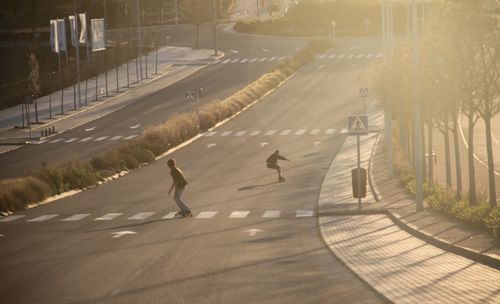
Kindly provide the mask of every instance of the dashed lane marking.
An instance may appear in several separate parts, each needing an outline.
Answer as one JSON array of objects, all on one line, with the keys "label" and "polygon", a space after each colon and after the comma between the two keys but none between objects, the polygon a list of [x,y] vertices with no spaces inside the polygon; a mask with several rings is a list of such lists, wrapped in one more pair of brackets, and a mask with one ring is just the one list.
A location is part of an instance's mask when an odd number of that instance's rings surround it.
[{"label": "dashed lane marking", "polygon": [[296,217],[312,217],[314,215],[314,211],[312,210],[297,210],[296,213]]},{"label": "dashed lane marking", "polygon": [[267,60],[268,58],[269,57],[264,57],[260,59],[259,62],[262,62]]},{"label": "dashed lane marking", "polygon": [[257,131],[259,130],[255,131],[252,131],[250,134],[250,136],[255,136],[261,133],[261,131]]},{"label": "dashed lane marking", "polygon": [[78,221],[87,217],[91,215],[89,214],[76,214],[74,215],[73,215],[63,219],[60,220],[62,221]]},{"label": "dashed lane marking", "polygon": [[280,216],[281,212],[281,211],[276,210],[272,210],[270,211],[265,211],[262,217],[265,218],[278,218]]},{"label": "dashed lane marking", "polygon": [[176,217],[177,212],[170,212],[163,217],[161,218],[164,219],[172,219]]},{"label": "dashed lane marking", "polygon": [[281,132],[280,135],[289,135],[291,132],[291,130],[285,130]]},{"label": "dashed lane marking", "polygon": [[121,138],[125,136],[122,135],[119,135],[115,136],[109,139],[112,140],[114,140],[112,141],[117,140]]},{"label": "dashed lane marking", "polygon": [[124,140],[128,140],[133,139],[139,136],[140,135],[130,135],[125,137],[124,136]]},{"label": "dashed lane marking", "polygon": [[231,131],[225,131],[221,133],[220,136],[228,136],[233,132]]},{"label": "dashed lane marking", "polygon": [[313,129],[310,134],[315,135],[320,133],[320,129]]},{"label": "dashed lane marking", "polygon": [[65,140],[65,138],[57,138],[59,139],[55,139],[49,142],[50,144],[57,143],[58,143]]},{"label": "dashed lane marking", "polygon": [[276,134],[276,130],[271,130],[267,131],[264,135],[266,136],[270,136],[274,134],[275,132]]},{"label": "dashed lane marking", "polygon": [[212,218],[219,212],[215,211],[202,211],[195,217],[198,219],[205,219]]},{"label": "dashed lane marking", "polygon": [[143,220],[147,218],[148,218],[154,214],[154,212],[140,212],[129,218],[127,219],[132,220]]},{"label": "dashed lane marking", "polygon": [[335,129],[326,129],[328,130],[324,133],[327,134],[331,134],[335,133]]},{"label": "dashed lane marking", "polygon": [[93,139],[95,137],[86,137],[82,139],[78,142],[87,142]]},{"label": "dashed lane marking", "polygon": [[48,220],[54,218],[58,216],[58,214],[46,214],[48,215],[44,215],[28,220],[26,221],[28,222],[39,222]]},{"label": "dashed lane marking", "polygon": [[108,138],[108,136],[103,136],[101,137],[97,138],[93,141],[102,141]]},{"label": "dashed lane marking", "polygon": [[122,213],[108,213],[104,215],[95,219],[97,221],[113,220],[114,219],[122,215]]},{"label": "dashed lane marking", "polygon": [[251,211],[235,211],[230,214],[229,218],[246,218],[250,212]]},{"label": "dashed lane marking", "polygon": [[26,215],[11,215],[4,218],[2,218],[1,217],[0,222],[9,222],[26,217]]},{"label": "dashed lane marking", "polygon": [[239,131],[234,135],[237,136],[242,136],[247,132],[245,131]]},{"label": "dashed lane marking", "polygon": [[67,143],[71,143],[76,141],[80,139],[81,138],[73,138],[69,139],[63,142]]},{"label": "dashed lane marking", "polygon": [[208,132],[204,135],[207,136],[213,136],[217,134],[217,132],[213,131],[209,132]]},{"label": "dashed lane marking", "polygon": [[295,135],[303,135],[306,131],[306,129],[299,129],[301,130],[297,130],[295,133]]}]

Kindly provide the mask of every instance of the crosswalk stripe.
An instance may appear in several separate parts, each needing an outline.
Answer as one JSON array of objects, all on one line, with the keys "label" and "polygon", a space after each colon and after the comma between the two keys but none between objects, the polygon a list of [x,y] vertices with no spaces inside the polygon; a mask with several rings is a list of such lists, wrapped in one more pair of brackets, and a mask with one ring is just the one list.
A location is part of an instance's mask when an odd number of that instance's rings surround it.
[{"label": "crosswalk stripe", "polygon": [[229,63],[235,63],[239,61],[241,59],[238,58],[233,60]]},{"label": "crosswalk stripe", "polygon": [[244,63],[248,61],[250,59],[246,58],[242,60],[241,59],[240,63]]},{"label": "crosswalk stripe", "polygon": [[36,145],[41,144],[42,144],[48,141],[49,140],[41,140],[33,142],[33,144],[38,144]]},{"label": "crosswalk stripe", "polygon": [[251,63],[252,63],[258,60],[260,58],[254,58],[249,61]]},{"label": "crosswalk stripe", "polygon": [[229,218],[246,218],[250,212],[251,211],[235,211],[230,214]]},{"label": "crosswalk stripe", "polygon": [[320,54],[322,55],[318,55],[317,58],[319,59],[323,59],[328,55],[326,54]]},{"label": "crosswalk stripe", "polygon": [[263,57],[258,61],[261,62],[265,61],[269,58],[267,57]]},{"label": "crosswalk stripe", "polygon": [[221,133],[220,136],[228,136],[233,132],[231,131],[225,131]]},{"label": "crosswalk stripe", "polygon": [[175,218],[175,217],[177,213],[178,212],[170,212],[164,216],[163,219],[171,219]]},{"label": "crosswalk stripe", "polygon": [[67,140],[66,139],[65,143],[71,143],[75,141],[79,140],[79,138],[72,138]]},{"label": "crosswalk stripe", "polygon": [[376,58],[380,58],[384,56],[383,54],[378,54],[374,57]]},{"label": "crosswalk stripe", "polygon": [[100,137],[94,140],[95,141],[102,141],[109,137],[110,136],[103,136],[101,137]]},{"label": "crosswalk stripe", "polygon": [[353,54],[351,54],[346,57],[348,58],[352,58],[356,56]]},{"label": "crosswalk stripe", "polygon": [[122,138],[125,140],[129,140],[137,137],[140,135],[132,135]]},{"label": "crosswalk stripe", "polygon": [[280,135],[289,135],[291,132],[291,130],[285,130],[281,132]]},{"label": "crosswalk stripe", "polygon": [[347,55],[344,54],[340,54],[342,55],[337,56],[337,59],[341,59],[345,57]]},{"label": "crosswalk stripe", "polygon": [[372,54],[369,54],[365,57],[367,58],[371,58],[375,55]]},{"label": "crosswalk stripe", "polygon": [[360,58],[364,57],[364,54],[359,54],[359,56],[358,54],[356,58]]},{"label": "crosswalk stripe", "polygon": [[314,211],[312,210],[296,210],[296,217],[312,217],[314,215]]},{"label": "crosswalk stripe", "polygon": [[87,137],[82,139],[78,142],[87,142],[94,138],[95,137]]},{"label": "crosswalk stripe", "polygon": [[58,216],[58,214],[50,214],[46,215],[43,215],[26,221],[29,222],[39,222],[51,219]]},{"label": "crosswalk stripe", "polygon": [[91,215],[89,214],[75,214],[73,215],[63,219],[60,220],[62,221],[77,221],[87,217]]},{"label": "crosswalk stripe", "polygon": [[50,144],[62,142],[61,141],[66,140],[63,138],[57,138],[59,139],[55,139],[49,142]]},{"label": "crosswalk stripe", "polygon": [[274,57],[269,58],[268,62],[269,61],[273,61],[278,57],[272,56]]},{"label": "crosswalk stripe", "polygon": [[331,54],[333,55],[328,56],[328,59],[332,59],[336,57],[338,55],[335,54]]},{"label": "crosswalk stripe", "polygon": [[300,129],[296,131],[295,134],[296,135],[303,135],[306,131],[306,129]]},{"label": "crosswalk stripe", "polygon": [[26,217],[26,215],[11,215],[4,218],[2,218],[1,217],[0,222],[9,222],[14,221],[18,219]]},{"label": "crosswalk stripe", "polygon": [[276,130],[271,130],[267,131],[264,135],[269,136],[274,134],[275,132],[276,134]]},{"label": "crosswalk stripe", "polygon": [[286,56],[282,56],[278,58],[277,61],[281,61],[286,59],[288,57]]},{"label": "crosswalk stripe", "polygon": [[260,134],[261,131],[252,131],[250,134],[250,136],[255,136],[259,134]]},{"label": "crosswalk stripe", "polygon": [[221,64],[225,64],[230,62],[231,60],[232,59],[227,59],[221,62],[223,63]]},{"label": "crosswalk stripe", "polygon": [[273,210],[271,211],[265,211],[262,217],[265,218],[278,218],[280,216],[281,212],[282,211]]},{"label": "crosswalk stripe", "polygon": [[100,217],[94,219],[97,220],[112,220],[117,217],[122,215],[122,213],[108,213]]},{"label": "crosswalk stripe", "polygon": [[341,134],[345,134],[348,133],[348,130],[345,128],[341,130]]},{"label": "crosswalk stripe", "polygon": [[142,220],[147,218],[153,215],[155,213],[153,212],[140,212],[129,218],[127,219],[132,220]]},{"label": "crosswalk stripe", "polygon": [[240,131],[236,133],[235,136],[242,136],[247,132],[245,131]]},{"label": "crosswalk stripe", "polygon": [[335,131],[335,129],[327,129],[325,133],[326,134],[333,134]]},{"label": "crosswalk stripe", "polygon": [[198,219],[206,219],[214,217],[218,212],[216,211],[202,211],[195,217]]},{"label": "crosswalk stripe", "polygon": [[210,131],[212,132],[208,132],[204,135],[206,136],[210,136],[209,137],[216,135],[218,133],[215,131]]},{"label": "crosswalk stripe", "polygon": [[319,134],[320,130],[321,129],[314,129],[309,133],[314,135]]},{"label": "crosswalk stripe", "polygon": [[117,140],[123,137],[123,135],[119,135],[115,136],[109,139],[112,140],[114,140],[112,141]]}]

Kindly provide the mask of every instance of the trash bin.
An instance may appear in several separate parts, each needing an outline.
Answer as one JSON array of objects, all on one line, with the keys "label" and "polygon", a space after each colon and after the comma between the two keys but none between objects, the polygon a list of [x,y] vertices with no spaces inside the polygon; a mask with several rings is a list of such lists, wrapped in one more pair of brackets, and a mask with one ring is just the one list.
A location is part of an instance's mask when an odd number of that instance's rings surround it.
[{"label": "trash bin", "polygon": [[356,168],[351,170],[352,182],[353,198],[357,198],[361,197],[362,198],[366,197],[366,169],[364,168],[360,168],[361,174],[360,183],[361,181],[361,192],[359,196],[358,191],[358,169]]}]

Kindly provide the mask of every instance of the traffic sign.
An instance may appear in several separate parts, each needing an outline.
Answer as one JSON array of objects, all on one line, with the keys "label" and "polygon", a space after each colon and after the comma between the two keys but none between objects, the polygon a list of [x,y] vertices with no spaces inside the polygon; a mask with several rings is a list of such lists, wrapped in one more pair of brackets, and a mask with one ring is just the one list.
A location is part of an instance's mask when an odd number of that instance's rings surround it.
[{"label": "traffic sign", "polygon": [[368,97],[368,88],[361,88],[360,87],[359,92],[360,97]]},{"label": "traffic sign", "polygon": [[185,96],[185,100],[189,102],[191,102],[195,101],[196,92],[193,90],[188,90],[190,91],[186,91]]},{"label": "traffic sign", "polygon": [[366,115],[357,115],[355,116],[349,116],[348,123],[348,131],[349,135],[367,135],[368,133],[368,116]]}]

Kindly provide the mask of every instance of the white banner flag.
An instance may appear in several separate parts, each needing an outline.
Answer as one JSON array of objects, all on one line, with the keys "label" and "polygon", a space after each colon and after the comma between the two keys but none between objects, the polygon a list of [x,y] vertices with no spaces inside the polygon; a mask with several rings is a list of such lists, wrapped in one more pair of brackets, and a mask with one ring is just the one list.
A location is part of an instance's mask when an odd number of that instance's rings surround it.
[{"label": "white banner flag", "polygon": [[79,43],[82,44],[87,45],[88,43],[87,27],[86,20],[86,13],[81,13],[79,15],[81,27],[80,35],[79,39]]},{"label": "white banner flag", "polygon": [[106,48],[106,44],[104,30],[104,20],[105,19],[102,18],[98,19],[91,19],[92,42],[92,51],[96,51],[105,50]]},{"label": "white banner flag", "polygon": [[70,26],[71,38],[71,42],[74,47],[76,47],[78,46],[78,42],[77,25],[77,20],[76,16],[70,15],[68,18]]},{"label": "white banner flag", "polygon": [[66,44],[66,37],[65,24],[65,20],[63,19],[58,19],[57,22],[57,37],[58,47],[58,51],[62,51],[66,52],[67,51]]},{"label": "white banner flag", "polygon": [[50,20],[50,45],[53,52],[59,53],[58,43],[57,24],[57,20]]}]

